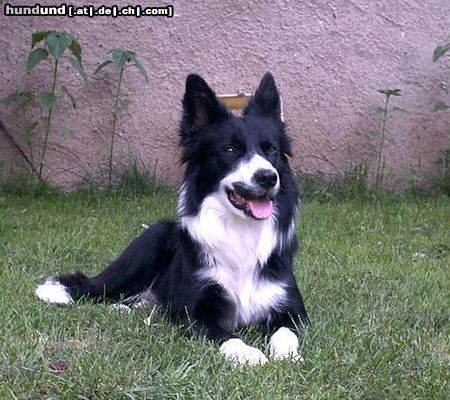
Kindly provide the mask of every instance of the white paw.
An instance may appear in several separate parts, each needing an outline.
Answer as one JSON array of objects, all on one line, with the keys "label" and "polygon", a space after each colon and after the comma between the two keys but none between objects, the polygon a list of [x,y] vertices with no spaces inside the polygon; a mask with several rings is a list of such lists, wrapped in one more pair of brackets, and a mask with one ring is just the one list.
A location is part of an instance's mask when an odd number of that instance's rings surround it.
[{"label": "white paw", "polygon": [[35,292],[36,296],[41,300],[46,303],[63,304],[71,304],[74,302],[67,289],[67,288],[55,279],[50,277],[44,283],[37,286]]},{"label": "white paw", "polygon": [[295,361],[302,362],[304,361],[299,352],[299,341],[297,335],[289,329],[285,327],[281,327],[273,334],[270,340],[269,345],[269,353],[271,358],[275,360],[291,359]]},{"label": "white paw", "polygon": [[241,339],[236,338],[232,338],[223,343],[220,347],[220,352],[227,360],[231,362],[236,366],[248,365],[252,366],[261,365],[265,364],[268,360],[266,356],[258,349],[254,347],[246,345]]}]

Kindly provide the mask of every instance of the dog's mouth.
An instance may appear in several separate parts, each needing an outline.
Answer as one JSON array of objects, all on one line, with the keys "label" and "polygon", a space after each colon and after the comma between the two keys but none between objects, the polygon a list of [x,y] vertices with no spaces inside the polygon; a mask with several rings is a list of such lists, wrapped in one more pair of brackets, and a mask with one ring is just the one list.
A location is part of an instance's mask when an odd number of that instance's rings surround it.
[{"label": "dog's mouth", "polygon": [[239,194],[235,191],[230,189],[226,189],[227,196],[231,204],[236,208],[240,210],[244,211],[245,214],[250,216],[258,220],[263,220],[268,218],[272,215],[273,209],[273,199],[268,195],[258,196],[254,196],[256,197]]}]

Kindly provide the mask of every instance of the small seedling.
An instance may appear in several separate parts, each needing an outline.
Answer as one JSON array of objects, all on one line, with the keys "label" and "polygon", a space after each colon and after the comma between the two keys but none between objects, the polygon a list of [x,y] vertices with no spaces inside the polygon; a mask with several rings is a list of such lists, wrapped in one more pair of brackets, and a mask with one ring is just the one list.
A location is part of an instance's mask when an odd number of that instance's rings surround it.
[{"label": "small seedling", "polygon": [[[385,139],[386,127],[386,123],[388,115],[389,109],[389,101],[391,96],[401,96],[401,89],[381,89],[377,91],[385,96],[385,107],[377,107],[376,111],[383,114],[383,118],[381,131],[380,146],[378,152],[378,158],[376,171],[375,182],[375,189],[378,190],[381,184],[383,178],[384,172],[384,159],[383,152]],[[395,106],[392,109],[392,111],[398,111],[407,112],[405,109]]]},{"label": "small seedling", "polygon": [[[26,63],[26,68],[29,71],[40,62],[48,58],[49,54],[53,57],[54,61],[51,91],[42,91],[38,96],[42,108],[47,114],[44,142],[38,175],[41,180],[42,173],[45,162],[47,147],[51,124],[52,111],[57,102],[56,88],[58,69],[59,63],[65,51],[69,49],[72,54],[68,61],[86,83],[87,77],[82,66],[81,53],[81,45],[71,35],[61,32],[48,31],[46,32],[37,32],[32,35],[32,42],[31,46],[33,50],[29,54]],[[61,91],[68,96],[75,109],[76,105],[73,97],[65,86],[61,86]],[[45,46],[34,49],[35,45],[43,41]]]},{"label": "small seedling", "polygon": [[130,65],[136,67],[138,71],[143,77],[148,84],[148,77],[145,69],[136,56],[135,52],[121,49],[113,49],[111,52],[112,56],[111,58],[99,64],[94,73],[94,75],[110,64],[112,64],[118,73],[118,77],[117,86],[113,109],[112,108],[113,117],[110,142],[108,173],[108,181],[109,187],[111,187],[112,181],[112,170],[113,160],[114,144],[115,140],[117,119],[126,111],[131,102],[128,98],[121,98],[121,88],[124,71]]},{"label": "small seedling", "polygon": [[[15,92],[6,97],[3,101],[6,105],[13,103],[23,107],[30,107],[38,103],[46,115],[45,122],[45,131],[43,147],[37,172],[38,180],[42,180],[43,171],[46,159],[46,155],[51,128],[52,116],[53,110],[58,101],[57,92],[57,83],[59,67],[67,48],[71,54],[68,59],[71,66],[76,70],[83,81],[87,82],[87,76],[82,66],[81,47],[78,41],[72,35],[62,32],[46,31],[32,33],[31,50],[27,57],[25,65],[27,71],[29,72],[37,65],[51,56],[53,58],[52,79],[50,91],[42,91],[35,97],[31,92]],[[26,121],[24,137],[28,140],[35,131],[38,123],[31,121]],[[76,108],[75,98],[71,94],[66,86],[61,85],[60,89],[69,99],[73,107]],[[62,127],[61,132],[63,135],[69,133],[70,129]],[[42,43],[41,47],[35,46]]]}]

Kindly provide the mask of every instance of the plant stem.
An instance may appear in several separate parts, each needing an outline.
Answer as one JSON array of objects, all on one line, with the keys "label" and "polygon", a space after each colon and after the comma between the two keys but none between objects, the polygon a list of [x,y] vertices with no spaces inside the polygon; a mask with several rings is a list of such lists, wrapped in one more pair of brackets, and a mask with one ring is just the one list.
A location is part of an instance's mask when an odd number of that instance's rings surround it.
[{"label": "plant stem", "polygon": [[[42,174],[43,168],[45,161],[47,146],[51,123],[51,119],[53,107],[50,107],[47,118],[45,136],[42,155],[39,170],[38,176],[39,180],[42,180]],[[52,95],[56,94],[55,93],[55,90],[57,77],[58,63],[58,59],[55,58],[55,64],[53,72]]]},{"label": "plant stem", "polygon": [[38,171],[35,169],[32,158],[31,159],[27,156],[25,152],[9,131],[7,129],[3,123],[1,119],[0,120],[0,130],[4,132],[6,137],[14,148],[15,148],[29,166],[32,172],[41,180],[38,174]]},{"label": "plant stem", "polygon": [[111,188],[112,180],[112,168],[113,152],[115,136],[116,123],[117,119],[117,114],[119,99],[121,85],[124,68],[124,65],[122,65],[119,76],[115,101],[115,107],[113,113],[113,118],[111,138],[109,157],[109,176],[108,178],[109,188]]},{"label": "plant stem", "polygon": [[386,96],[386,100],[383,120],[381,134],[381,140],[380,147],[378,153],[378,160],[376,176],[376,189],[378,189],[382,179],[382,159],[385,136],[385,128],[387,119],[388,111],[388,105],[390,97],[389,93]]}]

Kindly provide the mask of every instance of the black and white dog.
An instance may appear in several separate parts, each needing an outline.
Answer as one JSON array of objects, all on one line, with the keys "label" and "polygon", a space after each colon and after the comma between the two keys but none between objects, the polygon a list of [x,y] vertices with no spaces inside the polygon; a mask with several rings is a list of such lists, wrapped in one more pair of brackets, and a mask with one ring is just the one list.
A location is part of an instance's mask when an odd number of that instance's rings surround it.
[{"label": "black and white dog", "polygon": [[163,307],[172,321],[191,326],[193,330],[219,343],[221,354],[236,364],[264,364],[268,359],[261,351],[244,343],[234,332],[239,328],[254,325],[268,327],[273,334],[269,343],[269,356],[274,359],[301,359],[296,328],[308,325],[308,317],[292,271],[293,257],[298,247],[295,226],[298,203],[298,193],[288,161],[292,149],[280,115],[280,98],[272,75],[267,73],[240,118],[230,114],[203,79],[197,75],[187,76],[180,133],[180,140],[185,173],[179,196],[178,217],[176,222],[158,222],[133,241],[121,256],[95,277],[89,278],[79,272],[48,279],[36,289],[36,296],[47,303],[69,304],[83,297],[116,301],[125,299],[125,303],[146,302]]}]

